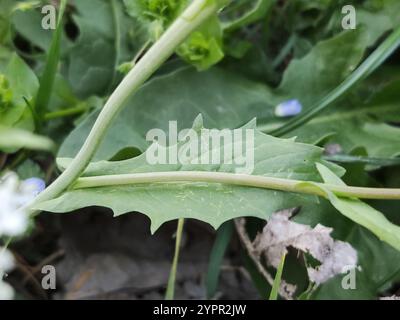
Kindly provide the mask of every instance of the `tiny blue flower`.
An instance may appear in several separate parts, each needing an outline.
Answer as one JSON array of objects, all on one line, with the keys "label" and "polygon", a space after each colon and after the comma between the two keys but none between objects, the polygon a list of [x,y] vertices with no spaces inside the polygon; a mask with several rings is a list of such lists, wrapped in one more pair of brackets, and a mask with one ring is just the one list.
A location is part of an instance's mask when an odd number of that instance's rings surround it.
[{"label": "tiny blue flower", "polygon": [[33,177],[25,180],[24,179],[23,185],[28,188],[32,190],[33,194],[36,196],[46,188],[46,186],[45,181],[39,178]]},{"label": "tiny blue flower", "polygon": [[298,114],[302,111],[302,106],[298,99],[292,99],[283,102],[278,105],[275,109],[275,115],[278,117],[285,117],[294,116]]}]

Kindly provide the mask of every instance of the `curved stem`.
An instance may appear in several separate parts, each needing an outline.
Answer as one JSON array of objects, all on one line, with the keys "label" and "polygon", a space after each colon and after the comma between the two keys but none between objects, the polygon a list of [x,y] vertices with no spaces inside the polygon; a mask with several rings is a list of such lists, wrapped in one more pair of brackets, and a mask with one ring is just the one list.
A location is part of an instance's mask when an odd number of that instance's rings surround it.
[{"label": "curved stem", "polygon": [[[92,129],[80,150],[66,170],[28,206],[28,209],[33,207],[36,203],[54,198],[67,188],[79,177],[86,167],[97,150],[100,143],[106,132],[113,120],[122,108],[127,99],[133,92],[137,91],[140,87],[160,66],[164,62],[172,55],[177,47],[199,26],[208,18],[218,11],[220,3],[219,1],[200,0],[194,0],[189,6],[175,21],[154,45],[149,50],[127,75],[112,94],[99,115]],[[31,210],[32,214],[36,211]]]},{"label": "curved stem", "polygon": [[[79,178],[73,186],[74,189],[91,188],[95,187],[119,185],[157,183],[192,182],[200,182],[217,183],[235,185],[267,189],[316,195],[322,197],[326,197],[325,192],[314,187],[303,185],[308,181],[295,180],[271,177],[242,174],[219,172],[189,171],[182,171],[178,172],[156,172],[98,176]],[[370,188],[348,186],[334,185],[318,183],[313,184],[321,186],[331,191],[338,196],[359,198],[362,199],[400,199],[400,189]]]}]

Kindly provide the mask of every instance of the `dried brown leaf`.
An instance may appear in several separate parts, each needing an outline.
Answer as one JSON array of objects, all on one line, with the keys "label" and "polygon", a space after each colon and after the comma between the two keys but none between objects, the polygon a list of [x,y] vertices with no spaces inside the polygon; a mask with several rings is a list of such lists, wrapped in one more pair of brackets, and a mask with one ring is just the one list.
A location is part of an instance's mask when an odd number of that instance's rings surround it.
[{"label": "dried brown leaf", "polygon": [[331,236],[332,229],[319,224],[313,228],[307,225],[300,224],[289,220],[292,214],[292,211],[282,211],[277,213],[273,214],[261,233],[257,236],[254,242],[254,247],[259,255],[264,254],[269,265],[277,268],[283,254],[287,253],[287,248],[292,247],[307,253],[311,255],[322,264],[316,268],[307,268],[309,278],[313,282],[317,284],[323,283],[336,275],[347,271],[356,267],[357,259],[357,254],[354,248],[349,244],[345,242],[334,240]]}]

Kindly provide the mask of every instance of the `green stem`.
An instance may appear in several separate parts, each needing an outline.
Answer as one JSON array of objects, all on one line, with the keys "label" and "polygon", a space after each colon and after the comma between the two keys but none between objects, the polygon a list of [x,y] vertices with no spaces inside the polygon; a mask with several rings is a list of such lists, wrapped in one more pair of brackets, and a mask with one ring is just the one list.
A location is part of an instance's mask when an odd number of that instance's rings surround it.
[{"label": "green stem", "polygon": [[321,101],[318,101],[315,105],[310,107],[307,111],[291,120],[281,127],[267,133],[276,136],[282,136],[308,122],[326,108],[345,94],[357,84],[368,76],[386,60],[400,45],[400,27],[398,27],[350,76],[338,86],[324,97]]},{"label": "green stem", "polygon": [[[124,105],[129,96],[140,88],[143,83],[171,56],[179,45],[198,27],[211,16],[217,12],[221,4],[217,1],[203,0],[194,0],[188,7],[175,21],[161,37],[147,52],[122,81],[112,94],[103,108],[86,140],[77,155],[65,171],[29,205],[27,209],[33,208],[34,205],[42,201],[49,200],[57,196],[66,189],[79,177],[86,167],[97,150],[106,132],[113,120],[120,111]],[[34,213],[35,209],[30,211]]]},{"label": "green stem", "polygon": [[114,51],[115,56],[114,61],[113,75],[109,87],[111,89],[115,82],[117,74],[117,69],[120,57],[121,37],[121,30],[120,23],[118,15],[118,10],[116,2],[116,0],[111,0],[111,5],[113,20],[114,32],[115,34]]},{"label": "green stem", "polygon": [[296,41],[296,35],[294,34],[292,34],[289,38],[287,42],[281,50],[277,57],[273,60],[272,65],[272,66],[274,69],[278,68],[289,54],[291,51]]},{"label": "green stem", "polygon": [[[308,187],[304,185],[305,181],[287,179],[271,177],[242,174],[219,172],[189,171],[182,171],[178,172],[157,172],[96,176],[79,178],[72,188],[78,189],[105,186],[155,183],[188,182],[203,182],[227,184],[276,190],[290,192],[309,194],[326,197],[325,192],[312,186]],[[331,191],[338,196],[349,197],[364,199],[400,199],[400,189],[370,188],[334,185],[318,183],[313,184],[321,186]]]},{"label": "green stem", "polygon": [[89,107],[85,102],[84,104],[79,106],[66,109],[52,112],[45,114],[44,119],[47,120],[52,120],[54,119],[66,117],[82,113],[88,110],[90,108]]},{"label": "green stem", "polygon": [[174,298],[175,288],[177,269],[177,267],[179,259],[179,255],[184,223],[184,218],[179,218],[178,221],[176,236],[175,249],[173,261],[169,277],[168,282],[165,299],[168,300],[173,300]]}]

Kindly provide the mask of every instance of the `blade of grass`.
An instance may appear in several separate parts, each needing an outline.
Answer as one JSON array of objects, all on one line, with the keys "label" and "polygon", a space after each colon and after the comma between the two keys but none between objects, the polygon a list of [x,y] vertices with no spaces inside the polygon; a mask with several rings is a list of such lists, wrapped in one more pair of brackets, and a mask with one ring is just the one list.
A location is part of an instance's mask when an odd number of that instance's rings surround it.
[{"label": "blade of grass", "polygon": [[113,21],[114,31],[115,35],[114,50],[115,57],[114,62],[114,66],[112,80],[109,85],[109,89],[110,91],[116,81],[117,75],[117,70],[120,57],[121,37],[121,28],[118,13],[118,9],[117,5],[116,0],[111,0],[111,5]]},{"label": "blade of grass", "polygon": [[90,106],[85,102],[83,102],[76,106],[71,108],[50,112],[44,115],[44,120],[49,120],[72,116],[83,113],[89,110]]},{"label": "blade of grass", "polygon": [[56,29],[54,32],[51,43],[44,70],[42,75],[40,79],[40,85],[36,99],[36,112],[40,118],[41,123],[44,119],[44,115],[47,111],[56,75],[60,57],[60,48],[63,28],[62,27],[62,19],[66,8],[67,0],[61,0],[60,4],[58,17]]},{"label": "blade of grass", "polygon": [[397,27],[387,38],[351,75],[322,99],[305,112],[289,121],[280,128],[266,132],[275,136],[282,136],[305,124],[317,115],[327,107],[347,93],[356,85],[363,80],[381,65],[400,45],[400,27]]},{"label": "blade of grass", "polygon": [[171,269],[169,277],[168,282],[165,298],[167,300],[172,300],[174,299],[175,289],[176,277],[178,261],[179,261],[179,255],[184,223],[184,219],[182,218],[178,220],[178,224],[176,234],[175,251]]},{"label": "blade of grass", "polygon": [[217,236],[214,242],[210,255],[208,269],[206,279],[207,298],[210,299],[214,297],[216,293],[218,285],[220,273],[221,265],[233,233],[234,226],[232,221],[228,221],[219,228],[217,232]]},{"label": "blade of grass", "polygon": [[393,166],[400,165],[400,158],[379,158],[373,157],[357,156],[341,154],[337,154],[337,155],[328,156],[324,156],[324,160],[340,163],[359,163],[383,167],[388,166]]},{"label": "blade of grass", "polygon": [[282,257],[276,273],[275,279],[274,280],[273,285],[269,298],[269,300],[277,300],[282,277],[283,270],[286,256],[286,254],[285,253]]}]

